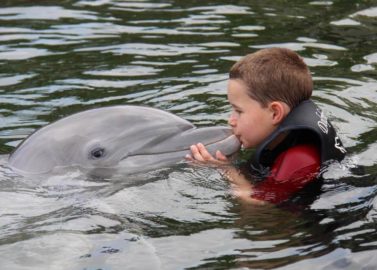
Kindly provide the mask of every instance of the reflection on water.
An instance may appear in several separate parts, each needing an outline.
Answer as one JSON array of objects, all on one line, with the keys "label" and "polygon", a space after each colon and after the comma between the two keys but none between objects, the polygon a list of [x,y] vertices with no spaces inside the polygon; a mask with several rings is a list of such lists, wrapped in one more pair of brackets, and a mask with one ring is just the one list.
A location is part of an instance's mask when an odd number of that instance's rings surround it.
[{"label": "reflection on water", "polygon": [[[284,269],[375,269],[377,242],[375,225],[377,217],[377,126],[376,36],[377,6],[376,1],[249,1],[231,4],[225,1],[165,1],[161,2],[108,0],[74,1],[3,1],[0,5],[0,141],[0,203],[0,264],[3,269],[178,269],[186,268],[205,269],[253,268],[268,269],[280,267]],[[257,49],[274,46],[287,47],[300,53],[312,70],[315,86],[313,98],[332,120],[350,154],[341,165],[334,165],[325,172],[320,194],[305,191],[281,208],[242,205],[231,196],[228,185],[215,169],[181,166],[134,176],[117,175],[107,179],[94,179],[74,170],[60,176],[21,178],[7,168],[6,157],[20,141],[39,127],[75,112],[96,107],[123,104],[146,105],[170,111],[200,126],[226,124],[229,107],[226,100],[226,80],[229,67],[242,56]]]}]

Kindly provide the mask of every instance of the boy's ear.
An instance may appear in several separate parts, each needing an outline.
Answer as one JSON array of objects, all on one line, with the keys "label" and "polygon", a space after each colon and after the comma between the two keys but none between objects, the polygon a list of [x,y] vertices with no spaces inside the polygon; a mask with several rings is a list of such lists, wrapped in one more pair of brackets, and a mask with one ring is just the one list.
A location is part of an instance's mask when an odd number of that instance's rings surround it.
[{"label": "boy's ear", "polygon": [[278,125],[283,121],[290,111],[290,107],[284,102],[280,101],[274,101],[269,104],[269,107],[272,114],[272,122],[274,125]]}]

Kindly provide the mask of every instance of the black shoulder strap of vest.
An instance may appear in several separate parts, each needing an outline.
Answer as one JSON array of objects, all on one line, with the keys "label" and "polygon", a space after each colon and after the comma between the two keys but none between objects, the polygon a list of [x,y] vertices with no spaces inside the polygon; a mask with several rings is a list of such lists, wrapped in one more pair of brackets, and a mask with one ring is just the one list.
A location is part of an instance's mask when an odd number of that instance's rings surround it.
[{"label": "black shoulder strap of vest", "polygon": [[[292,141],[292,138],[299,136],[306,136],[306,138],[298,138],[298,141],[305,141],[305,139],[310,143],[318,143],[321,154],[321,160],[322,164],[327,161],[332,160],[336,160],[340,161],[344,158],[346,151],[334,128],[320,109],[310,99],[302,102],[290,112],[286,118],[278,128],[261,144],[257,148],[251,162],[251,166],[258,171],[263,170],[264,167],[269,166],[269,164],[264,164],[264,155],[271,151],[267,149],[268,145],[276,139],[281,133],[290,133],[288,140]],[[312,142],[311,142],[312,138],[317,138]],[[280,147],[276,147],[277,150]]]}]

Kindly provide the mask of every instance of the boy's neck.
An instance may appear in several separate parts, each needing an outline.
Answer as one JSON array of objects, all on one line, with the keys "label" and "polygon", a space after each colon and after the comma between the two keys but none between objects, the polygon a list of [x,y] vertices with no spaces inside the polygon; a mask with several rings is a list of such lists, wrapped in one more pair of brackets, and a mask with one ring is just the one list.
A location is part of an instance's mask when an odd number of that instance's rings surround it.
[{"label": "boy's neck", "polygon": [[283,132],[279,134],[267,147],[267,149],[272,150],[276,148],[280,143],[284,141],[284,139],[288,136],[289,132]]}]

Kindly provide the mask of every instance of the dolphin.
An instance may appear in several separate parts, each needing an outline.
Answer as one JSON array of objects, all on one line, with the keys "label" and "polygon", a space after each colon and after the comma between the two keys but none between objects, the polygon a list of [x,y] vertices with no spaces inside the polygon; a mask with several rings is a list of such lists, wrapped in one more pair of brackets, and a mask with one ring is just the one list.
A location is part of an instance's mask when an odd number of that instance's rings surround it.
[{"label": "dolphin", "polygon": [[219,126],[197,128],[191,123],[169,112],[149,107],[126,105],[120,105],[93,109],[74,114],[47,125],[34,132],[20,143],[9,157],[9,165],[15,171],[22,174],[38,174],[51,173],[57,168],[77,167],[90,170],[99,169],[118,169],[130,173],[152,169],[176,163],[183,160],[186,154],[190,152],[190,145],[200,142],[204,144],[212,155],[217,149],[227,156],[236,152],[240,147],[240,143],[236,136],[232,134],[231,127]]}]

